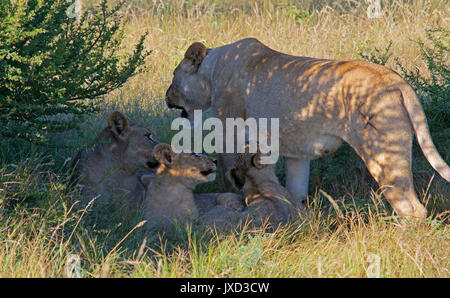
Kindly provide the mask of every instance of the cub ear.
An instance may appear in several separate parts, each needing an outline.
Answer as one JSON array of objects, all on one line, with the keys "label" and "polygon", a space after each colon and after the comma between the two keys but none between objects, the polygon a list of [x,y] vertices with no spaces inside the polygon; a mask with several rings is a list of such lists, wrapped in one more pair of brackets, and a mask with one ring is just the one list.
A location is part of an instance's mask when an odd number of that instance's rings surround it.
[{"label": "cub ear", "polygon": [[236,167],[232,167],[227,173],[227,177],[228,179],[237,190],[242,189],[245,183],[245,176],[241,175]]},{"label": "cub ear", "polygon": [[171,145],[163,143],[161,143],[156,146],[155,147],[153,151],[153,155],[156,160],[162,164],[164,164],[169,167],[172,163],[176,153],[174,153],[171,147]]},{"label": "cub ear", "polygon": [[108,126],[112,133],[113,133],[114,137],[120,140],[125,140],[128,138],[130,130],[130,126],[128,121],[125,116],[121,113],[117,111],[114,111],[109,117],[108,122]]},{"label": "cub ear", "polygon": [[260,169],[264,168],[265,165],[261,163],[261,152],[258,150],[251,158],[251,163],[253,167]]},{"label": "cub ear", "polygon": [[197,72],[200,65],[207,53],[207,49],[205,45],[199,42],[195,42],[189,47],[184,56],[185,57],[183,58],[189,62],[189,71],[193,73]]}]

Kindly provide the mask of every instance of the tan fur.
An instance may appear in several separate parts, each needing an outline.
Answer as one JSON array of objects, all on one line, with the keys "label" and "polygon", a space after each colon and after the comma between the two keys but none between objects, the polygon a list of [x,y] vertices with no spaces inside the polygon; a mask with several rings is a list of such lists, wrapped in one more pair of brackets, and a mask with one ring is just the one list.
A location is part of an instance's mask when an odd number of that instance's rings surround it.
[{"label": "tan fur", "polygon": [[[308,177],[293,177],[295,171],[300,171],[303,176],[309,175],[309,161],[336,151],[343,141],[348,142],[364,161],[369,171],[379,184],[385,196],[398,214],[422,218],[426,217],[426,210],[415,194],[411,170],[411,154],[412,138],[415,133],[426,158],[437,172],[446,180],[450,182],[450,169],[440,156],[431,140],[424,112],[414,91],[399,75],[382,66],[360,61],[339,61],[291,56],[272,50],[255,39],[249,38],[235,43],[208,50],[199,67],[195,67],[189,57],[197,55],[190,53],[175,70],[173,81],[166,94],[166,101],[169,106],[185,110],[183,115],[192,120],[194,109],[211,109],[214,116],[224,121],[227,117],[279,118],[280,124],[280,155],[285,157],[288,170],[286,176],[287,186],[298,202],[306,194]],[[231,154],[221,154],[219,158],[225,171],[231,167],[236,157]],[[301,181],[301,187],[294,181]]]},{"label": "tan fur", "polygon": [[136,177],[140,172],[149,173],[156,170],[157,163],[153,156],[153,149],[159,142],[147,128],[139,125],[129,124],[128,120],[119,112],[113,112],[108,119],[108,126],[101,131],[96,138],[93,146],[79,151],[73,163],[73,169],[72,184],[82,187],[85,195],[90,198],[100,195],[96,201],[111,202],[129,207],[133,207],[143,199],[144,189]]},{"label": "tan fur", "polygon": [[182,153],[178,154],[173,152],[170,145],[166,144],[159,144],[154,151],[154,156],[160,163],[156,173],[156,177],[150,181],[148,185],[144,203],[145,207],[145,216],[151,228],[159,226],[166,227],[175,221],[185,221],[197,217],[198,211],[194,200],[193,189],[199,184],[215,180],[216,172],[216,160],[205,155],[199,154]]},{"label": "tan fur", "polygon": [[[244,202],[242,195],[234,193],[215,193],[211,194],[196,194],[195,197],[197,205],[203,209],[199,217],[199,225],[204,228],[211,228],[220,231],[230,230],[237,227],[247,219],[248,215],[248,211]],[[207,203],[208,201],[214,204]]]},{"label": "tan fur", "polygon": [[239,195],[231,196],[223,196],[221,200],[217,199],[217,205],[202,216],[202,221],[206,227],[210,227],[219,230],[228,230],[239,226],[246,222],[251,226],[256,227],[260,227],[264,226],[274,228],[294,218],[298,213],[294,206],[294,201],[290,193],[284,187],[280,185],[274,171],[274,165],[261,165],[257,161],[260,157],[260,153],[254,154],[250,154],[246,153],[237,155],[237,160],[235,166],[228,172],[229,178],[238,189],[242,189],[245,202],[245,208],[242,208],[242,201]]},{"label": "tan fur", "polygon": [[217,206],[225,206],[233,210],[238,211],[243,211],[246,206],[244,200],[243,195],[235,193],[227,192],[225,193],[194,193],[194,198],[198,209],[200,214],[204,214],[208,212]]},{"label": "tan fur", "polygon": [[278,224],[286,222],[296,214],[295,203],[291,195],[279,182],[275,174],[275,165],[259,164],[260,153],[254,154],[244,153],[246,154],[239,154],[235,166],[229,172],[230,179],[237,188],[242,188],[250,217],[259,225],[263,225],[266,221],[272,224]]},{"label": "tan fur", "polygon": [[202,43],[197,42],[193,44],[192,44],[186,52],[185,55],[185,59],[192,61],[192,65],[194,66],[192,69],[193,72],[197,71],[198,68],[206,54],[207,49],[206,48]]},{"label": "tan fur", "polygon": [[222,206],[226,206],[234,210],[239,211],[243,211],[245,207],[244,201],[241,195],[234,193],[222,193],[217,196],[216,200],[216,204]]}]

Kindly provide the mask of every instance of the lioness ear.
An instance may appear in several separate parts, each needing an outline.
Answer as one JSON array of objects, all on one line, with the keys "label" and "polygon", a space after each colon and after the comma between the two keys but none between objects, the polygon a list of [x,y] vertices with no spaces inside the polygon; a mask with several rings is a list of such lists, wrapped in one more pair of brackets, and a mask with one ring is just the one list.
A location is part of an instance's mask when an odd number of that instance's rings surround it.
[{"label": "lioness ear", "polygon": [[169,144],[162,143],[160,144],[156,145],[153,151],[153,155],[156,160],[161,163],[167,165],[165,166],[169,166],[172,164],[175,154]]},{"label": "lioness ear", "polygon": [[111,114],[108,120],[108,126],[111,131],[116,138],[120,140],[125,140],[128,138],[130,130],[130,126],[128,121],[125,116],[121,113],[117,111],[116,111],[112,113]]},{"label": "lioness ear", "polygon": [[242,189],[245,183],[245,177],[242,175],[240,175],[238,170],[236,167],[232,167],[227,173],[227,177],[228,179],[233,185],[236,189]]},{"label": "lioness ear", "polygon": [[195,42],[190,46],[186,52],[184,57],[191,65],[190,71],[193,73],[197,72],[200,65],[207,53],[207,49],[205,45],[199,42]]}]

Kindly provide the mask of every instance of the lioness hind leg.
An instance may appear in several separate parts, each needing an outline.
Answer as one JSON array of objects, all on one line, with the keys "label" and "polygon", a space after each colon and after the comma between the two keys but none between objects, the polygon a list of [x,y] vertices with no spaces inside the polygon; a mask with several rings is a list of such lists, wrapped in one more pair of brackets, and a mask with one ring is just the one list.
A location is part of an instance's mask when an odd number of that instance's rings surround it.
[{"label": "lioness hind leg", "polygon": [[425,218],[427,214],[426,208],[420,203],[414,190],[412,173],[411,168],[411,143],[406,143],[406,147],[401,144],[397,143],[384,146],[384,150],[375,150],[369,153],[362,151],[360,154],[364,161],[370,173],[378,183],[384,195],[396,212],[402,216],[418,218]]}]

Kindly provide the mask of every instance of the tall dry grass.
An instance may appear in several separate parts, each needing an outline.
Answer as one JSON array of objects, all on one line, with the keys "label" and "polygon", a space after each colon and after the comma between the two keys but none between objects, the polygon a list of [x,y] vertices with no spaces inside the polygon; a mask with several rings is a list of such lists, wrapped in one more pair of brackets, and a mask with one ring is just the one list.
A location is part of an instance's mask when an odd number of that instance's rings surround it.
[{"label": "tall dry grass", "polygon": [[[146,234],[139,217],[125,219],[113,213],[100,219],[93,218],[86,205],[77,209],[77,192],[69,192],[64,188],[65,178],[52,173],[46,157],[29,160],[19,165],[0,168],[1,186],[0,199],[19,193],[18,187],[28,186],[28,197],[13,209],[1,214],[0,241],[0,277],[216,277],[450,277],[449,236],[448,226],[435,218],[423,223],[412,222],[407,225],[399,224],[388,212],[376,194],[371,197],[371,206],[344,206],[338,201],[339,210],[324,204],[323,197],[318,194],[313,195],[316,202],[305,219],[267,233],[264,229],[245,229],[226,233],[218,233],[176,226],[161,236],[156,234]],[[45,197],[45,203],[39,203],[38,195]]]}]

